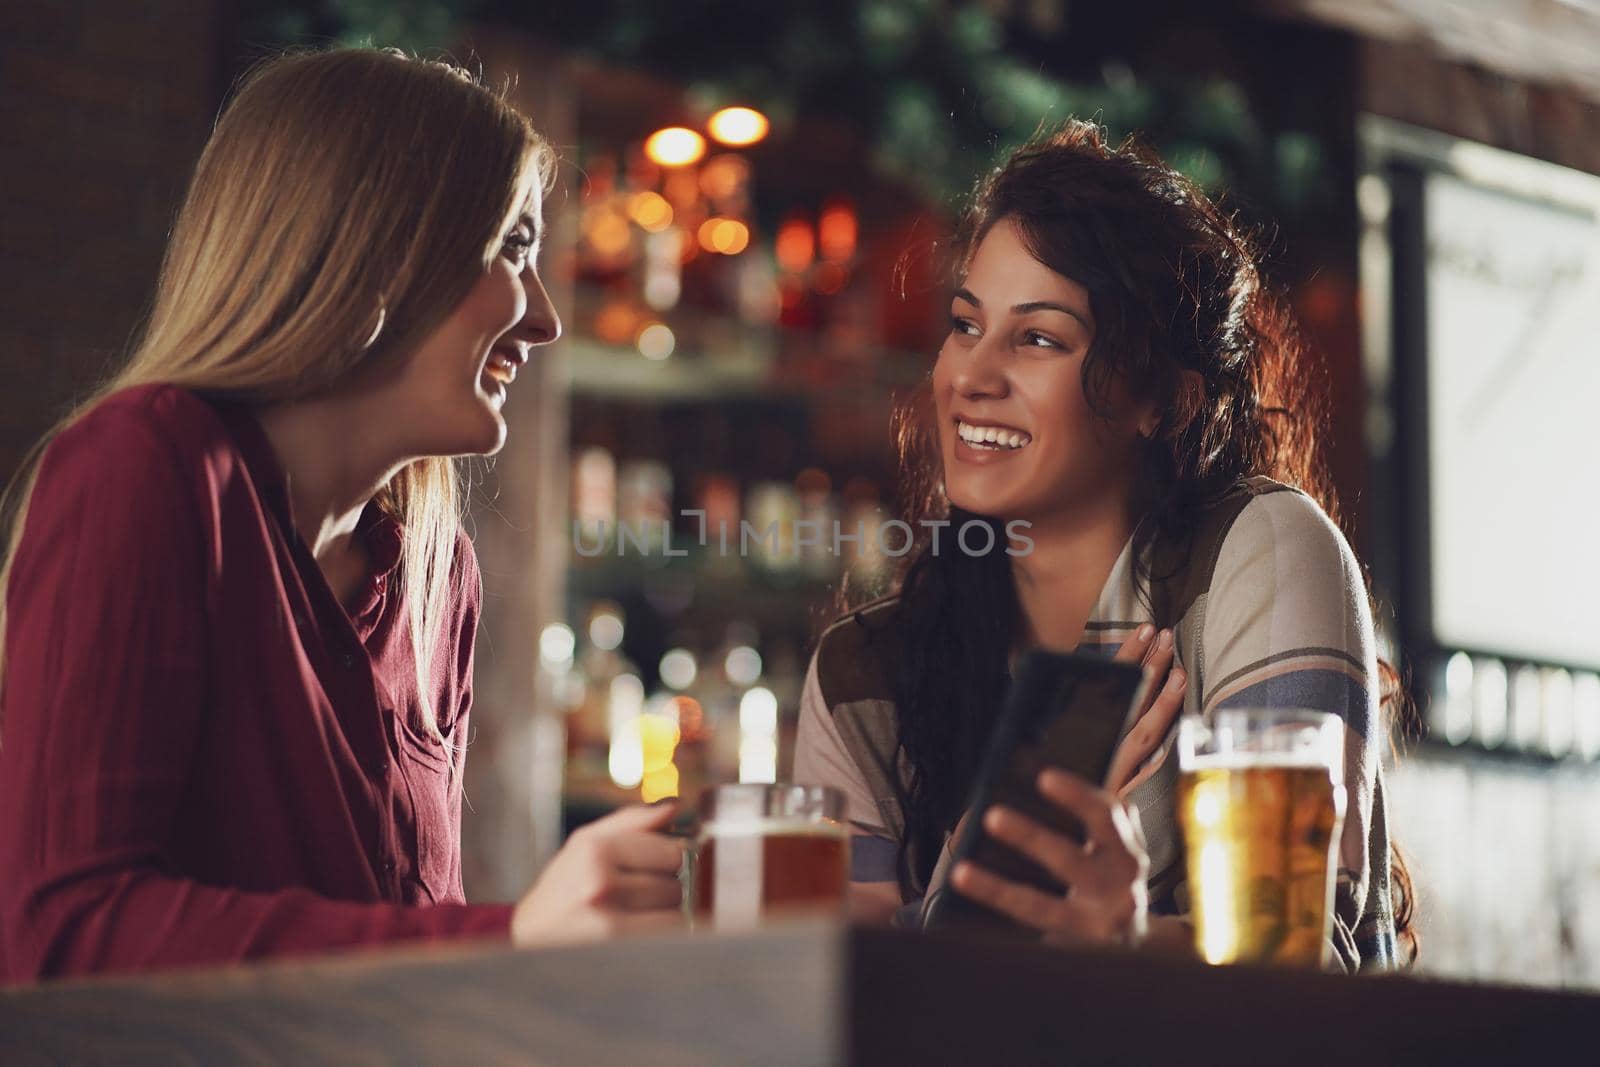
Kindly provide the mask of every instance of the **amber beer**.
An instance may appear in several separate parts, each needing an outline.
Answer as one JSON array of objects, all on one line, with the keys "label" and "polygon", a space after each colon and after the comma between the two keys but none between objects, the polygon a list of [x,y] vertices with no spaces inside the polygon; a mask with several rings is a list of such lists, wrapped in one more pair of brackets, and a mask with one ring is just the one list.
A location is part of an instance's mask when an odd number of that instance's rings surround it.
[{"label": "amber beer", "polygon": [[1335,716],[1305,711],[1229,711],[1218,713],[1212,725],[1185,722],[1188,740],[1180,736],[1179,816],[1185,842],[1190,907],[1199,954],[1210,963],[1258,962],[1317,968],[1324,963],[1329,940],[1337,851],[1345,804],[1342,782],[1342,725]]},{"label": "amber beer", "polygon": [[746,928],[782,915],[822,912],[843,914],[849,866],[849,834],[842,820],[843,798],[835,789],[822,787],[743,785],[719,787],[701,801],[702,821],[692,876],[694,917],[696,928],[727,929]]}]

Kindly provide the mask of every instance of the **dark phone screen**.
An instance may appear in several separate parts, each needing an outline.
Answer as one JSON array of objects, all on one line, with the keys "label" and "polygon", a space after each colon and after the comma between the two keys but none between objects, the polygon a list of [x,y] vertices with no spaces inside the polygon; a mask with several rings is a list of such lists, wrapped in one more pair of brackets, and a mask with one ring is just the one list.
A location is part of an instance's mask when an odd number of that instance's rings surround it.
[{"label": "dark phone screen", "polygon": [[[994,776],[985,807],[1000,803],[1082,842],[1083,831],[1077,820],[1037,793],[1037,776],[1048,767],[1058,767],[1097,785],[1104,783],[1130,705],[1142,678],[1140,670],[1098,660],[1090,664],[1050,665],[1049,687],[1044,687],[1044,698],[1021,710],[1025,721],[1019,723],[1014,742],[999,774]],[[971,857],[1000,875],[1057,893],[1065,888],[1035,864],[980,831]]]},{"label": "dark phone screen", "polygon": [[[997,803],[1015,809],[1044,825],[1081,841],[1083,834],[1077,820],[1037,793],[1037,776],[1047,767],[1059,768],[1099,785],[1104,781],[1125,721],[1143,683],[1142,671],[1137,666],[1079,654],[1065,655],[1035,650],[1023,657],[974,789],[970,816],[955,849],[954,860],[969,859],[1002,877],[1055,894],[1065,888],[1044,869],[989,836],[982,828],[982,813]],[[1011,921],[951,891],[928,903],[926,926],[1012,926]]]}]

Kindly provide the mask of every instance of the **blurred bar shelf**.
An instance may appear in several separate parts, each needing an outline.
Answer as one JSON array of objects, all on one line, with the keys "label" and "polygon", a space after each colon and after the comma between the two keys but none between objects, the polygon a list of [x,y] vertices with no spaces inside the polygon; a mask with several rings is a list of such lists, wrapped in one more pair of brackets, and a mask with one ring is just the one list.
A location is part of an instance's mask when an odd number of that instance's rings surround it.
[{"label": "blurred bar shelf", "polygon": [[591,336],[575,335],[564,345],[571,391],[575,395],[591,395],[626,399],[710,403],[746,395],[766,393],[765,381],[772,358],[769,342],[747,341],[714,358],[696,358],[680,352],[663,361],[648,360],[632,347],[609,344]]},{"label": "blurred bar shelf", "polygon": [[[811,404],[846,398],[859,403],[861,390],[912,389],[924,379],[933,360],[903,353],[876,351],[847,359],[834,355],[819,354],[809,357],[837,367],[837,372],[817,381],[781,375],[776,338],[771,331],[739,331],[711,350],[689,342],[665,359],[653,360],[642,356],[635,347],[608,343],[592,335],[574,334],[564,345],[569,385],[572,396],[669,403],[718,404],[753,397],[790,400]],[[817,338],[813,343],[820,348],[826,341]]]},{"label": "blurred bar shelf", "polygon": [[[673,552],[686,551],[686,556],[647,555],[633,550],[619,554],[615,548],[589,558],[575,556],[567,576],[571,595],[582,598],[598,597],[619,586],[640,587],[659,582],[692,584],[693,600],[714,605],[725,612],[792,613],[797,602],[824,599],[838,585],[837,577],[814,577],[797,568],[776,568],[735,560],[736,566],[727,566],[727,557],[718,557],[692,541],[693,532],[673,531]],[[791,598],[777,604],[771,597],[777,592]],[[737,531],[730,531],[730,544],[737,545]]]},{"label": "blurred bar shelf", "polygon": [[475,1063],[710,1065],[1139,1063],[1246,1064],[1515,1063],[1543,1054],[1563,1063],[1590,1045],[1600,997],[1511,987],[1235,968],[1122,953],[1086,953],[922,936],[808,920],[739,935],[676,935],[572,949],[523,952],[501,947],[407,950],[142,978],[68,982],[0,991],[0,1061],[10,1064]]},{"label": "blurred bar shelf", "polygon": [[[564,346],[568,388],[571,396],[666,403],[722,404],[750,397],[793,400],[807,405],[840,400],[887,402],[889,391],[921,385],[932,367],[932,354],[895,350],[857,331],[831,331],[749,322],[719,310],[682,304],[666,312],[634,304],[631,293],[614,294],[594,285],[577,287],[572,329]],[[595,332],[609,307],[627,307],[626,317],[636,326],[652,321],[667,326],[674,340],[669,354],[649,359],[637,345]]]}]

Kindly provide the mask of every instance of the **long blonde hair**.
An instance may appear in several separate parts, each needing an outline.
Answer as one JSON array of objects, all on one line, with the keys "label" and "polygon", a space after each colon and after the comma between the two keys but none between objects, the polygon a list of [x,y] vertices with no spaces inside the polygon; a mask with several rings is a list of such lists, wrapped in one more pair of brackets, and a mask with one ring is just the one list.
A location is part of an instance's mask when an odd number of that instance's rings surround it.
[{"label": "long blonde hair", "polygon": [[[0,567],[0,686],[4,680],[5,592],[42,454],[51,440],[114,391],[147,383],[173,384],[210,396],[256,404],[280,403],[315,396],[369,371],[395,363],[452,311],[497,254],[508,229],[539,186],[553,178],[554,154],[526,118],[477,78],[453,64],[413,59],[391,50],[343,49],[287,54],[262,63],[243,79],[204,149],[171,235],[148,322],[129,361],[35,445],[5,495],[18,502]],[[459,520],[455,463],[450,458],[424,458],[405,466],[381,491],[377,502],[404,527],[400,575],[417,662],[417,683],[427,729],[442,743],[428,672],[443,628]]]}]

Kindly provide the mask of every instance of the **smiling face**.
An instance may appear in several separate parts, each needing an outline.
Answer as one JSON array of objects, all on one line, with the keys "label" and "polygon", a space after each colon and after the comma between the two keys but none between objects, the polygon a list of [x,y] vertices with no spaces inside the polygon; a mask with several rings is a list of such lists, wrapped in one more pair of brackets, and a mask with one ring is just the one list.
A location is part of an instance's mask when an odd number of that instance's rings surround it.
[{"label": "smiling face", "polygon": [[419,345],[391,386],[396,423],[406,426],[412,454],[442,456],[495,453],[505,444],[506,426],[502,412],[507,390],[534,347],[557,340],[562,326],[537,271],[536,262],[541,235],[537,192],[532,205],[507,234],[497,256],[450,315]]},{"label": "smiling face", "polygon": [[1099,412],[1092,407],[1083,385],[1083,363],[1096,333],[1089,297],[1084,287],[1046,267],[1031,255],[1011,219],[1001,219],[982,237],[951,307],[952,326],[932,374],[946,493],[952,505],[993,518],[1040,523],[1074,510],[1128,502],[1137,468],[1140,423],[1151,419],[1129,400],[1125,389],[1113,385]]}]

